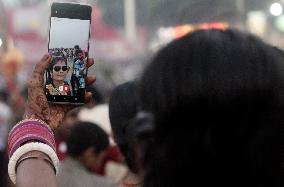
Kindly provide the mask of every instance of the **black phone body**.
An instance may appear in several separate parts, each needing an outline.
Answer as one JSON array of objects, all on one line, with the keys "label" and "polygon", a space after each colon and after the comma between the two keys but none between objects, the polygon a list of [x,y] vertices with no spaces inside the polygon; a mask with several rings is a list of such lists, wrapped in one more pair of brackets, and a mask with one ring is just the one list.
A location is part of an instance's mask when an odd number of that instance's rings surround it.
[{"label": "black phone body", "polygon": [[87,67],[86,65],[88,60],[91,17],[92,7],[86,4],[70,3],[56,3],[51,4],[51,10],[49,32],[49,36],[48,51],[52,58],[50,65],[46,71],[44,79],[45,81],[45,93],[48,101],[51,102],[63,104],[84,104],[84,99],[86,87],[85,79],[87,75]]}]

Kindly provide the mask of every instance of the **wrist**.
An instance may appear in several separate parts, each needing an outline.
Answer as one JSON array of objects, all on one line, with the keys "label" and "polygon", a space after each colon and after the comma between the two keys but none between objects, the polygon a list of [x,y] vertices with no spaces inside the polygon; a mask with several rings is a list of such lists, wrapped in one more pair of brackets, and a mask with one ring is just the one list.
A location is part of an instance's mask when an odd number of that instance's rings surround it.
[{"label": "wrist", "polygon": [[39,115],[35,112],[33,112],[33,111],[29,109],[30,110],[26,110],[23,116],[24,121],[26,119],[38,119],[44,121],[46,121],[43,117]]},{"label": "wrist", "polygon": [[[26,160],[23,156],[29,154],[29,152],[34,151],[38,151],[35,153],[41,153],[33,156],[31,155],[26,158],[31,159],[40,159],[50,164],[54,170],[54,171],[58,171],[59,160],[56,154],[55,150],[54,150],[48,145],[43,143],[37,142],[30,142],[32,143],[27,143],[18,148],[14,153],[9,159],[8,168],[8,173],[11,180],[15,185],[17,176],[16,171],[17,167],[25,160]],[[44,153],[49,156],[47,157],[42,157],[43,152]],[[21,161],[21,158],[25,159]]]},{"label": "wrist", "polygon": [[8,171],[10,177],[14,184],[16,181],[16,167],[23,161],[29,159],[40,159],[48,163],[56,168],[58,167],[59,160],[56,154],[55,141],[53,133],[49,126],[43,121],[39,119],[27,119],[21,121],[13,127],[9,134],[8,139],[8,154],[9,158]]},{"label": "wrist", "polygon": [[17,168],[18,168],[20,164],[26,160],[32,159],[36,159],[41,160],[48,164],[48,165],[52,167],[52,168],[56,175],[56,169],[51,158],[46,154],[42,152],[38,151],[33,151],[35,150],[28,152],[22,155],[18,160],[15,166],[15,170],[17,173]]}]

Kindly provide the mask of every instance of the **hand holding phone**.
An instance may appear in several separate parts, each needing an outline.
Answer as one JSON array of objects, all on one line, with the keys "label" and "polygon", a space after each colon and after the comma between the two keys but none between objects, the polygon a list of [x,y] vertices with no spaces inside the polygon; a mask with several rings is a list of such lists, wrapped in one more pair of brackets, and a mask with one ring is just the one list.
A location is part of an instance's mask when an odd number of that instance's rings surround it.
[{"label": "hand holding phone", "polygon": [[90,27],[91,19],[91,13],[92,9],[91,6],[85,4],[67,3],[53,3],[51,7],[50,26],[48,52],[52,57],[52,61],[45,74],[45,93],[48,101],[51,102],[63,104],[83,104],[86,87],[87,65],[89,50]]},{"label": "hand holding phone", "polygon": [[[27,107],[25,111],[24,119],[28,118],[29,119],[31,118],[36,119],[40,119],[46,122],[53,130],[57,128],[62,122],[67,112],[73,109],[77,105],[72,105],[68,104],[62,105],[55,104],[48,102],[48,101],[45,95],[45,91],[42,86],[44,82],[43,77],[46,68],[48,68],[51,62],[51,56],[46,54],[36,66],[33,72],[33,77],[29,80],[28,89],[28,100]],[[95,76],[87,76],[86,79],[86,84],[89,85],[95,83]],[[87,92],[85,95],[84,100],[86,102],[90,101],[92,97],[92,94]],[[87,67],[93,66],[94,62],[92,58],[88,58]]]}]

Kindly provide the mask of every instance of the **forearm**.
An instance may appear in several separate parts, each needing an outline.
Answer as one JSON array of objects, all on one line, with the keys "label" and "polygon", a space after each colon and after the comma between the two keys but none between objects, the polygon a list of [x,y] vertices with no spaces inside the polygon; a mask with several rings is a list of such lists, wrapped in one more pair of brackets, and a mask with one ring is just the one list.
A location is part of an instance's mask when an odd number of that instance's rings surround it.
[{"label": "forearm", "polygon": [[[16,183],[18,187],[40,187],[38,186],[45,187],[56,187],[57,183],[55,173],[53,167],[47,162],[42,159],[26,159],[18,165],[17,170],[17,174]],[[37,155],[44,157],[46,156],[45,154],[39,151],[33,151],[34,154]],[[24,154],[23,157],[25,156]]]},{"label": "forearm", "polygon": [[55,151],[55,143],[54,136],[51,130],[46,123],[40,120],[36,119],[27,119],[18,123],[11,131],[8,138],[8,149],[9,157],[8,172],[11,180],[19,186],[25,187],[42,186],[51,187],[56,186],[56,180],[55,176],[59,161]]}]

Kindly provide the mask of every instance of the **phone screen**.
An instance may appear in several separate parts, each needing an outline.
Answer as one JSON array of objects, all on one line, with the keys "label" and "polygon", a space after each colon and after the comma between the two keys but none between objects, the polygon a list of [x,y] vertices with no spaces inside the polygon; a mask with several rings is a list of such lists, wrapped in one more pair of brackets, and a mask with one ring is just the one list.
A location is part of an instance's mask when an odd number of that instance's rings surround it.
[{"label": "phone screen", "polygon": [[87,73],[87,65],[89,46],[90,29],[91,19],[91,10],[90,6],[77,4],[61,3],[54,3],[51,8],[50,26],[48,52],[53,57],[50,65],[45,74],[45,91],[48,102],[82,104],[83,105],[86,86],[85,80]]}]

